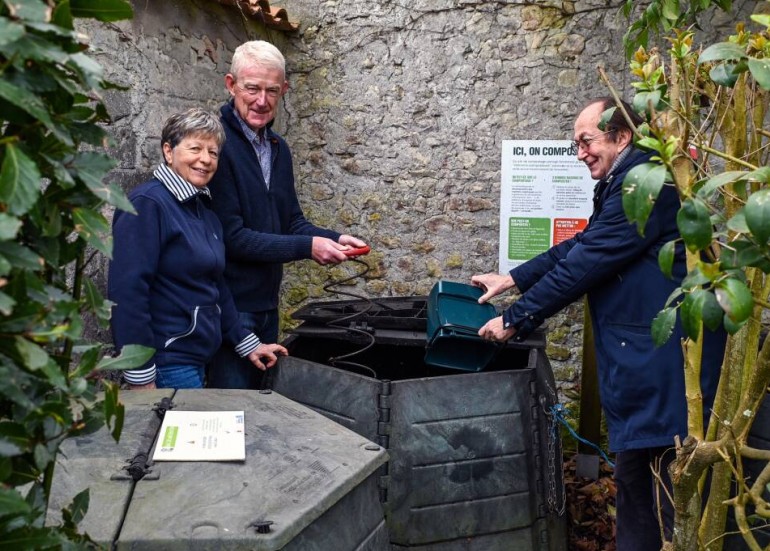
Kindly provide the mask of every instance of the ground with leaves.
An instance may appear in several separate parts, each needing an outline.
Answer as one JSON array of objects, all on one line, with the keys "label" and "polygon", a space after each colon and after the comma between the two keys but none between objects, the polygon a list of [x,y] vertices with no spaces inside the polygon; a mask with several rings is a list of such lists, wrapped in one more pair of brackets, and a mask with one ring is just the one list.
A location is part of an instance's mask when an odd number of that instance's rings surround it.
[{"label": "ground with leaves", "polygon": [[574,456],[564,461],[564,480],[566,492],[568,531],[569,529],[569,550],[574,551],[615,551],[615,499],[616,491],[612,468],[603,461],[600,465],[600,471],[598,480],[593,480],[576,476],[576,460]]}]

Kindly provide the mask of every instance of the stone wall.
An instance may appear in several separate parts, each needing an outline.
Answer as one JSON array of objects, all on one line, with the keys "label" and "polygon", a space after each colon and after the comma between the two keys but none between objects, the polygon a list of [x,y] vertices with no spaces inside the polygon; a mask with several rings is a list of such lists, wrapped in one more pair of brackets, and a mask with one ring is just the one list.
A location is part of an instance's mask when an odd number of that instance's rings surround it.
[{"label": "stone wall", "polygon": [[[108,26],[84,25],[84,29],[103,52],[98,57],[111,79],[129,87],[108,97],[118,167],[113,176],[128,188],[145,179],[158,160],[160,125],[170,113],[194,105],[218,106],[226,97],[223,81],[234,46],[245,40],[259,38],[272,41],[286,54],[291,87],[275,125],[293,148],[299,195],[307,216],[316,223],[360,236],[372,244],[373,252],[365,258],[372,271],[347,289],[369,297],[424,295],[439,278],[467,282],[472,274],[497,270],[498,213],[501,145],[504,139],[570,139],[574,116],[585,99],[607,93],[597,78],[597,66],[603,66],[619,91],[631,93],[620,41],[627,25],[619,12],[620,0],[539,1],[445,0],[294,0],[276,3],[302,24],[299,33],[282,34],[241,16],[236,9],[201,0],[134,1],[136,19]],[[579,379],[583,308],[574,305],[549,320],[549,355],[563,391]],[[356,273],[357,264],[323,268],[307,260],[288,267],[283,295],[286,328],[291,324],[287,314],[307,300],[340,298],[323,291],[324,283]],[[107,261],[95,259],[94,272],[103,282]],[[728,17],[717,14],[713,23],[730,26]],[[736,1],[740,9],[757,3]]]}]

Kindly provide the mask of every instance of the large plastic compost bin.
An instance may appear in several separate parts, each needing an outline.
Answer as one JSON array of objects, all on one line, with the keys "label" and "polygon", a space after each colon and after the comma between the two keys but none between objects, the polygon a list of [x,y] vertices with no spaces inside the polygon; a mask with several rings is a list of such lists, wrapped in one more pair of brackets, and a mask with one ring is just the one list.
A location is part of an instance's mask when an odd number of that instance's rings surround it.
[{"label": "large plastic compost bin", "polygon": [[[81,489],[90,488],[90,507],[80,526],[99,544],[121,550],[352,551],[387,551],[390,546],[382,508],[378,499],[378,470],[387,460],[385,449],[299,404],[273,392],[207,389],[187,390],[126,391],[120,394],[126,406],[126,419],[119,445],[114,442],[105,428],[92,435],[66,440],[57,459],[47,521],[56,522],[60,511]],[[158,411],[172,407],[177,410],[244,410],[246,460],[233,462],[157,462],[144,469],[144,458],[149,457],[161,423]],[[130,458],[137,458],[133,466],[139,480],[135,481],[129,472]]]},{"label": "large plastic compost bin", "polygon": [[371,300],[353,300],[311,303],[294,314],[302,322],[285,342],[291,353],[269,372],[267,385],[387,448],[390,458],[378,484],[393,548],[426,551],[559,551],[567,548],[560,442],[546,412],[555,401],[553,374],[544,351],[545,343],[542,333],[503,348],[483,370],[474,372],[432,366],[425,363],[427,297],[400,297]]}]

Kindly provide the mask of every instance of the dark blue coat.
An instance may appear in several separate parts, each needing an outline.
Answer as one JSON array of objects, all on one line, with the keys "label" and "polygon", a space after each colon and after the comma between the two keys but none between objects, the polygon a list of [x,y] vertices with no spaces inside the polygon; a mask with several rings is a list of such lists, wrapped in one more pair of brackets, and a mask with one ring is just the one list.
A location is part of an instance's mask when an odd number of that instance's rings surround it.
[{"label": "dark blue coat", "polygon": [[242,312],[256,312],[278,308],[280,286],[284,262],[311,258],[313,236],[327,237],[337,242],[341,234],[312,225],[305,217],[299,203],[295,187],[291,153],[287,144],[280,136],[267,128],[267,139],[271,141],[272,158],[270,187],[266,185],[256,153],[244,134],[230,102],[221,108],[221,120],[227,137],[220,156],[217,171],[209,185],[212,195],[212,207],[220,219],[224,229],[227,260],[225,279],[232,293],[237,309]]},{"label": "dark blue coat", "polygon": [[[655,348],[651,336],[651,323],[686,273],[684,251],[680,243],[677,247],[673,279],[665,278],[658,265],[658,252],[665,243],[679,237],[676,222],[676,214],[681,203],[673,186],[665,186],[655,204],[642,236],[638,235],[637,226],[628,222],[622,207],[622,181],[632,167],[648,161],[650,156],[634,149],[614,172],[596,184],[593,213],[586,230],[509,272],[523,296],[504,313],[504,322],[518,329],[516,338],[523,338],[548,317],[587,293],[595,340],[601,399],[608,425],[611,451],[615,451],[673,445],[675,435],[687,435],[687,417],[684,387],[684,361],[680,342],[683,334],[679,322],[665,346]],[[725,332],[713,334],[706,330],[701,381],[706,418],[715,396],[724,349]]]}]

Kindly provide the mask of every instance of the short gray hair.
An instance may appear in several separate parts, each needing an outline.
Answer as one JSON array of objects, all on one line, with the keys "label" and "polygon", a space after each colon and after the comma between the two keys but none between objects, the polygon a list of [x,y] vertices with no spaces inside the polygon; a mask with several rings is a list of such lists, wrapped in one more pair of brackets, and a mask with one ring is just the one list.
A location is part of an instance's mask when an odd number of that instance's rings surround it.
[{"label": "short gray hair", "polygon": [[285,58],[277,48],[272,44],[268,42],[259,40],[254,40],[242,44],[236,48],[232,58],[230,72],[237,81],[238,73],[246,66],[253,65],[278,69],[285,75]]},{"label": "short gray hair", "polygon": [[168,142],[172,149],[187,137],[200,135],[213,138],[216,142],[220,151],[225,141],[225,134],[221,123],[216,115],[202,108],[193,108],[171,115],[164,124],[161,136],[161,147]]}]

